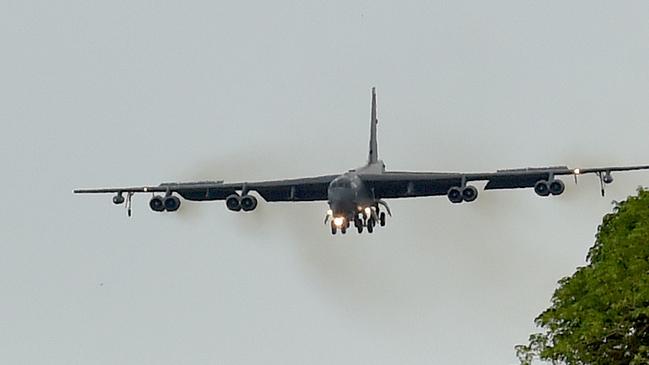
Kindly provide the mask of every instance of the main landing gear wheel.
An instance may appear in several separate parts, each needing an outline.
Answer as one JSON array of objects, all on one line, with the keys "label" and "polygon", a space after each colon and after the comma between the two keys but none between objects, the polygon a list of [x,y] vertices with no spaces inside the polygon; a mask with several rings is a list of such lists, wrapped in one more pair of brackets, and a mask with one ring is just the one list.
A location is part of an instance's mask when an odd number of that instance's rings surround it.
[{"label": "main landing gear wheel", "polygon": [[379,222],[381,227],[384,227],[386,223],[386,217],[385,212],[381,212],[379,216]]},{"label": "main landing gear wheel", "polygon": [[373,230],[376,223],[374,219],[375,218],[369,218],[367,221],[367,229],[368,233],[373,233]]},{"label": "main landing gear wheel", "polygon": [[330,225],[331,225],[331,231],[332,235],[335,235],[337,231],[337,227],[334,223],[333,220]]},{"label": "main landing gear wheel", "polygon": [[357,217],[354,220],[354,224],[357,229],[358,233],[362,233],[363,231],[363,223],[361,219]]}]

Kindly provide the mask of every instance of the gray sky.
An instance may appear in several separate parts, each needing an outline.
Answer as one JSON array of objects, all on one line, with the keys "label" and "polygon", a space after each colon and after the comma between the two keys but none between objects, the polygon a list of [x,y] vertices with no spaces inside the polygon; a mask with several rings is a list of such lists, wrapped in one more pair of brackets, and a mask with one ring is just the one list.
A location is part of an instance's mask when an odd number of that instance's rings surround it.
[{"label": "gray sky", "polygon": [[108,197],[73,197],[72,188],[147,184],[195,179],[258,180],[340,172],[363,164],[367,154],[371,86],[377,86],[379,107],[379,151],[390,170],[491,171],[500,168],[567,164],[572,167],[649,162],[649,26],[647,1],[516,1],[390,2],[378,1],[182,2],[162,4],[150,1],[3,1],[0,5],[0,143],[5,208],[0,211],[0,362],[16,364],[125,364],[376,363],[510,364],[515,362],[513,347],[534,331],[533,318],[548,305],[557,280],[583,264],[602,214],[649,179],[649,172],[618,174],[606,198],[600,198],[595,177],[583,177],[578,188],[569,183],[563,197],[543,200],[530,191],[484,192],[475,203],[453,207],[444,197],[390,202],[396,217],[374,235],[331,236],[322,222],[326,204],[264,204],[252,214],[232,214],[220,203],[184,203],[178,215],[150,213],[145,195],[136,198],[133,220]]}]

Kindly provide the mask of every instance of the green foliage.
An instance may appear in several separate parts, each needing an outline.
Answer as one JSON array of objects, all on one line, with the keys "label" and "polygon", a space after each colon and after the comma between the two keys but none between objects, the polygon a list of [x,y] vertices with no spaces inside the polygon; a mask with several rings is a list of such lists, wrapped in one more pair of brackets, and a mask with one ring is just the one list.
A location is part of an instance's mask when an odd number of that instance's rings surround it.
[{"label": "green foliage", "polygon": [[614,212],[605,216],[598,230],[594,246],[590,249],[587,258],[590,264],[579,268],[572,276],[561,279],[552,299],[552,305],[535,319],[536,324],[545,331],[531,335],[528,344],[515,346],[521,365],[530,365],[535,358],[558,364],[580,365],[619,364],[649,364],[649,191],[640,189],[637,196],[630,197],[625,201],[616,205]]}]

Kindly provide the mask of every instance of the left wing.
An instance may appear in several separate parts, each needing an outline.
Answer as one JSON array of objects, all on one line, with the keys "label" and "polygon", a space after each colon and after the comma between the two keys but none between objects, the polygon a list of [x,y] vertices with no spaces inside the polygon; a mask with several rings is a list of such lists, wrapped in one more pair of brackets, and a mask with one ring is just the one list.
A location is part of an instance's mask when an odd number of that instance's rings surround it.
[{"label": "left wing", "polygon": [[451,199],[451,188],[457,188],[461,191],[470,181],[486,181],[485,190],[501,189],[534,188],[537,194],[544,196],[561,194],[565,185],[556,176],[573,175],[576,180],[578,175],[589,174],[596,174],[600,177],[602,195],[604,195],[604,185],[613,182],[612,172],[649,169],[649,165],[642,166],[608,167],[577,169],[571,169],[565,166],[500,170],[490,173],[449,173],[405,172],[388,172],[380,174],[362,176],[363,180],[374,193],[375,198],[381,199],[431,196],[448,195]]}]

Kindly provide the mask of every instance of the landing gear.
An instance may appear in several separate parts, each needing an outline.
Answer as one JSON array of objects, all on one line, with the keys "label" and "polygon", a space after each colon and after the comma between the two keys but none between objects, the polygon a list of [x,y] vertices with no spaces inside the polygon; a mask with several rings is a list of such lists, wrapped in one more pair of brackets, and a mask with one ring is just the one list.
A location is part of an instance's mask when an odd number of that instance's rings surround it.
[{"label": "landing gear", "polygon": [[325,224],[329,223],[333,235],[337,234],[339,232],[345,235],[352,225],[360,235],[365,230],[369,233],[373,233],[378,224],[383,228],[386,224],[387,216],[389,212],[384,212],[379,209],[381,204],[379,201],[379,205],[372,205],[365,207],[359,207],[356,212],[350,214],[334,215],[332,211],[329,211],[325,219]]},{"label": "landing gear", "polygon": [[369,218],[367,221],[367,229],[368,233],[373,233],[374,227],[376,223],[374,219],[375,218]]}]

